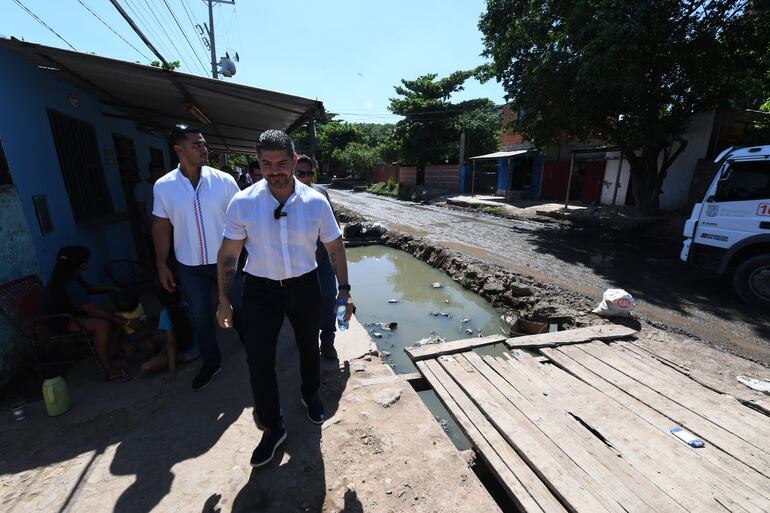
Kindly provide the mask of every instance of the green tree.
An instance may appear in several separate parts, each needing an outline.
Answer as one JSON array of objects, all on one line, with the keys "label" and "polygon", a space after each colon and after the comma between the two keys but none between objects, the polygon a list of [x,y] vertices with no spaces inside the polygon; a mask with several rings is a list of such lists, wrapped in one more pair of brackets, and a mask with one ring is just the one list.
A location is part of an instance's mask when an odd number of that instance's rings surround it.
[{"label": "green tree", "polygon": [[707,0],[549,0],[538,2],[519,0],[489,0],[479,23],[485,46],[484,55],[492,59],[491,71],[502,84],[512,104],[527,113],[513,127],[540,148],[556,141],[564,132],[581,139],[607,141],[620,147],[629,161],[634,195],[638,209],[646,215],[659,211],[658,197],[668,169],[687,144],[683,137],[690,116],[695,112],[739,102],[745,107],[757,108],[768,97],[746,86],[758,68],[755,56],[743,55],[753,71],[734,75],[735,64],[723,61],[736,30],[767,55],[767,30],[762,24],[751,25],[765,42],[756,42],[750,30],[736,28],[738,22],[756,16],[761,1]]},{"label": "green tree", "polygon": [[418,165],[433,164],[440,164],[457,161],[458,155],[460,134],[464,128],[470,129],[471,125],[482,133],[474,133],[472,138],[479,141],[479,145],[490,144],[488,150],[494,150],[497,146],[496,134],[500,124],[499,117],[485,117],[489,124],[470,122],[482,120],[475,113],[492,111],[494,106],[489,99],[483,98],[454,103],[450,101],[452,94],[463,90],[463,83],[474,74],[474,70],[455,72],[446,77],[439,79],[437,74],[422,75],[415,80],[402,79],[401,86],[396,86],[395,91],[400,96],[390,99],[389,111],[405,117],[395,126],[394,137],[399,143],[402,160]]},{"label": "green tree", "polygon": [[344,147],[335,149],[332,154],[333,161],[339,166],[339,170],[345,172],[350,171],[355,176],[360,176],[371,168],[379,158],[378,148],[359,142],[351,142]]}]

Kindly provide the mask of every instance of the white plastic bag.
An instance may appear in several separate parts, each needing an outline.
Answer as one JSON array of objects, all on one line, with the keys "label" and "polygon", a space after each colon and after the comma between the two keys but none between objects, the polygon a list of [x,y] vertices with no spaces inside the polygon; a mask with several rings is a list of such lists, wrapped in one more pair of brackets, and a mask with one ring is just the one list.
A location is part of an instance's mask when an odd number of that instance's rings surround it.
[{"label": "white plastic bag", "polygon": [[608,289],[604,292],[602,301],[592,312],[605,317],[626,317],[630,316],[635,306],[635,302],[631,294],[622,289]]}]

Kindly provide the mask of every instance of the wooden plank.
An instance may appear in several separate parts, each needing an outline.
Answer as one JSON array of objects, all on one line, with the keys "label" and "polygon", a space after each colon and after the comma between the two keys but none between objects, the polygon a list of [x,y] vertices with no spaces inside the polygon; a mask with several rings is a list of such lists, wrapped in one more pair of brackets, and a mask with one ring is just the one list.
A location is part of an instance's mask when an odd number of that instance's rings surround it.
[{"label": "wooden plank", "polygon": [[[509,364],[500,359],[488,357],[484,359],[519,391],[532,401],[536,408],[545,409],[556,409],[567,412],[574,403],[581,400],[582,396],[574,392],[565,376],[564,372],[552,365],[540,365],[531,357],[519,362]],[[610,476],[605,481],[609,487],[615,481],[620,480],[627,489],[631,491],[655,511],[678,512],[687,511],[692,503],[679,504],[663,489],[658,486],[629,462],[615,447],[601,439],[602,434],[591,432],[569,413],[572,423],[567,424],[578,437],[582,444],[593,447],[595,451],[603,451],[611,456],[600,459]],[[551,369],[557,369],[560,375],[553,375]],[[543,392],[544,387],[550,391],[547,396]],[[636,511],[635,507],[628,511]]]},{"label": "wooden plank", "polygon": [[437,362],[428,360],[416,364],[421,373],[431,384],[437,395],[490,468],[504,487],[511,498],[523,513],[567,513],[564,508],[534,473],[480,412],[465,394],[446,373]]},{"label": "wooden plank", "polygon": [[518,409],[582,470],[602,485],[601,492],[610,500],[614,500],[627,511],[642,512],[687,512],[662,491],[652,486],[623,460],[619,459],[617,453],[601,442],[562,408],[557,408],[552,401],[543,400],[542,389],[538,390],[528,382],[531,378],[513,371],[523,368],[521,364],[507,365],[490,357],[483,359],[474,353],[463,353],[464,357],[473,364],[475,369],[483,375]]},{"label": "wooden plank", "polygon": [[506,398],[477,372],[468,372],[459,365],[448,361],[440,361],[442,367],[466,393],[508,442],[548,487],[572,513],[621,512],[621,508],[617,503],[606,501],[600,492],[601,484],[596,482],[575,466],[553,443],[516,409],[511,407]]},{"label": "wooden plank", "polygon": [[[633,403],[626,406],[600,392],[597,385],[603,379],[595,374],[589,385],[559,368],[548,365],[543,370],[553,375],[540,385],[544,387],[549,386],[555,392],[548,396],[560,402],[572,413],[603,436],[627,460],[657,486],[690,511],[723,511],[715,502],[716,497],[731,497],[748,511],[765,512],[770,505],[770,501],[764,496],[762,491],[757,491],[732,475],[737,463],[734,459],[731,465],[723,467],[702,456],[708,452],[725,454],[715,448],[708,446],[697,450],[690,448],[676,439],[667,432],[672,423],[663,417],[663,429],[648,422],[647,418],[652,411],[644,405]],[[569,371],[576,375],[590,374],[573,360],[569,365]],[[573,347],[550,351],[558,354],[565,350],[577,350]],[[569,358],[552,354],[552,358],[558,358],[560,362]],[[770,491],[764,487],[764,494]]]},{"label": "wooden plank", "polygon": [[724,390],[722,384],[710,377],[701,373],[694,372],[686,366],[655,353],[648,349],[632,343],[621,342],[617,344],[641,357],[646,357],[657,361],[684,375],[701,385],[713,391],[721,394],[732,395],[729,391]]},{"label": "wooden plank", "polygon": [[[700,425],[695,431],[688,422],[693,415],[697,421],[701,419],[692,413],[587,354],[577,346],[555,349],[543,349],[549,358],[569,373],[561,376],[562,381],[572,381],[581,385],[578,394],[590,397],[598,405],[621,405],[668,437],[664,446],[671,447],[672,455],[686,450],[688,456],[698,458],[701,462],[696,464],[698,474],[702,468],[715,476],[720,476],[730,482],[733,489],[742,489],[733,482],[738,481],[748,488],[747,495],[760,497],[770,501],[770,481],[767,476],[721,449],[717,442],[724,446],[743,443],[739,438],[712,424]],[[672,425],[681,425],[695,432],[707,441],[707,447],[693,451],[669,436],[669,431]],[[597,396],[592,389],[602,393]],[[757,464],[764,467],[758,459]],[[616,413],[606,413],[610,416]],[[586,389],[585,384],[591,385]]]},{"label": "wooden plank", "polygon": [[465,339],[435,344],[428,344],[421,346],[413,346],[405,347],[404,350],[413,361],[418,361],[430,358],[435,358],[442,355],[452,354],[473,349],[473,348],[505,342],[507,337],[500,335],[491,335],[489,336]]},{"label": "wooden plank", "polygon": [[510,349],[537,348],[548,347],[587,342],[593,340],[611,340],[623,338],[631,336],[639,331],[620,325],[601,325],[547,333],[510,338],[505,341]]},{"label": "wooden plank", "polygon": [[644,360],[621,347],[612,348],[600,343],[590,343],[580,348],[662,395],[733,433],[762,452],[770,459],[770,448],[767,441],[770,440],[770,424],[767,417],[744,406],[731,397],[716,393],[699,385],[680,373],[650,359]]}]

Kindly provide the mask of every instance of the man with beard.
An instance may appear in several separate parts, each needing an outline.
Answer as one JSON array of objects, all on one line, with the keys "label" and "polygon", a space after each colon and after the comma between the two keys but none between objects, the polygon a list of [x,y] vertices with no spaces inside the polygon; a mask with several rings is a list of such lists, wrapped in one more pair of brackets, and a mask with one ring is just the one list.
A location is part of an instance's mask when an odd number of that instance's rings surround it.
[{"label": "man with beard", "polygon": [[323,196],[298,181],[293,174],[297,158],[291,138],[279,130],[268,130],[261,135],[257,145],[257,153],[264,180],[236,194],[227,210],[224,237],[218,256],[219,292],[218,323],[224,328],[233,328],[232,307],[228,298],[236,273],[236,265],[242,248],[246,246],[248,257],[244,270],[246,274],[242,306],[243,320],[240,324],[241,336],[246,349],[257,418],[263,430],[263,435],[251,458],[251,465],[258,468],[271,460],[277,447],[286,439],[286,431],[281,413],[275,365],[277,339],[285,316],[291,321],[299,351],[301,376],[300,397],[310,421],[321,425],[326,417],[318,393],[320,382],[320,357],[318,347],[321,307],[321,295],[315,255],[317,239],[324,244],[340,285],[337,301],[346,306],[345,318],[349,321],[353,310],[347,273],[347,264],[341,234],[329,204]]},{"label": "man with beard", "polygon": [[166,263],[172,240],[178,264],[177,271],[183,295],[189,307],[189,313],[195,337],[198,342],[203,365],[192,383],[193,390],[201,390],[209,384],[221,368],[221,355],[216,337],[215,315],[212,305],[212,296],[217,280],[216,257],[225,223],[225,212],[230,201],[239,190],[237,183],[229,174],[208,167],[208,151],[205,139],[198,128],[179,124],[170,131],[169,142],[179,159],[179,167],[157,180],[154,186],[153,237],[156,253],[156,262],[161,286],[172,293],[176,287],[175,277]]}]

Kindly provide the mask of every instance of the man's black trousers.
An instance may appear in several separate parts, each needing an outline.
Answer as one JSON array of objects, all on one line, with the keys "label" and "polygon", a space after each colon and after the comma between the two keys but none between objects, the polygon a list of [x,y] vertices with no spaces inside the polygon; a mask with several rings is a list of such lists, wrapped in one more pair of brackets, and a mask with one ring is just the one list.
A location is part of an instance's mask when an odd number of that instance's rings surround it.
[{"label": "man's black trousers", "polygon": [[[279,400],[279,390],[275,367],[278,335],[286,315],[293,326],[300,359],[301,385],[298,390],[306,400],[316,394],[320,385],[320,359],[318,342],[321,310],[321,293],[317,274],[314,270],[304,275],[280,282],[252,276],[247,273],[244,286],[241,325],[242,339],[245,346],[257,419],[265,428],[276,429],[284,427]],[[288,374],[284,374],[285,379],[294,379]]]}]

